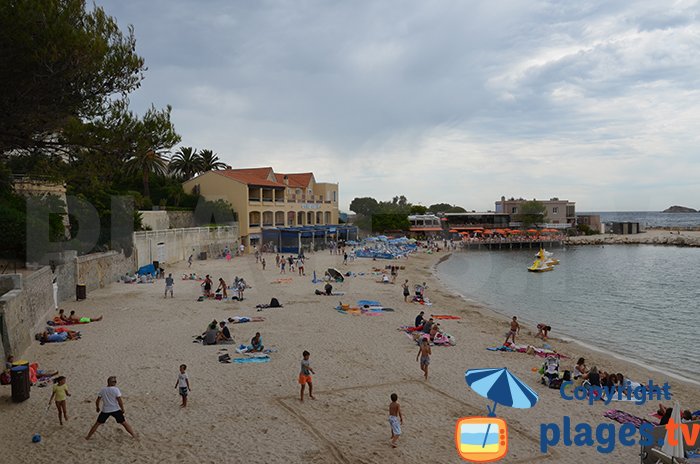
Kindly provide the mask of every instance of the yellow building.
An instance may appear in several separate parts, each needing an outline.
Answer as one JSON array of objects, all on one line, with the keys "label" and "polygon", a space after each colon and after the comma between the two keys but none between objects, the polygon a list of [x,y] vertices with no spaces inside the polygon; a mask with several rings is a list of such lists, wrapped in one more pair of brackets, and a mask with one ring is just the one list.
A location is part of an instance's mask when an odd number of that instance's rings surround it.
[{"label": "yellow building", "polygon": [[183,189],[188,193],[195,191],[211,202],[221,199],[230,203],[238,216],[240,234],[242,243],[247,247],[258,245],[261,239],[263,227],[283,227],[337,224],[339,219],[338,198],[338,183],[317,183],[312,173],[299,173],[291,174],[275,173],[271,167],[245,169],[232,169],[206,172],[183,183]]}]

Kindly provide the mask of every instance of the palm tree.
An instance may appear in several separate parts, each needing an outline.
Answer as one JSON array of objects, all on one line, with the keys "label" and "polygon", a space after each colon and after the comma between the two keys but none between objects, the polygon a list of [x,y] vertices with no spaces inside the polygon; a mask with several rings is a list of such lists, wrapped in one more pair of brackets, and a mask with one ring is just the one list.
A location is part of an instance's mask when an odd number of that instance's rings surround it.
[{"label": "palm tree", "polygon": [[191,178],[203,171],[203,161],[201,155],[196,150],[191,147],[181,147],[171,160],[170,159],[169,167],[171,171],[181,176],[186,180]]},{"label": "palm tree", "polygon": [[149,149],[133,156],[127,160],[125,164],[128,173],[142,173],[143,178],[144,196],[150,198],[149,179],[151,173],[165,175],[168,171],[168,160],[153,149]]},{"label": "palm tree", "polygon": [[220,161],[219,158],[212,150],[205,149],[201,150],[199,154],[202,160],[202,171],[219,170],[226,169],[226,164]]}]

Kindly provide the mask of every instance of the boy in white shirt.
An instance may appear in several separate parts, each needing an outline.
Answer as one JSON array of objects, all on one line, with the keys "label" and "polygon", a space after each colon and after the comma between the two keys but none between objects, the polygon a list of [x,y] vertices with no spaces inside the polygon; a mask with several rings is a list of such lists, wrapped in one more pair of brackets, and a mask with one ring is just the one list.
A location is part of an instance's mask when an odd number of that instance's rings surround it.
[{"label": "boy in white shirt", "polygon": [[177,382],[175,387],[179,389],[179,393],[182,398],[181,408],[187,407],[187,400],[188,392],[191,390],[188,377],[186,371],[187,366],[185,364],[181,364]]}]

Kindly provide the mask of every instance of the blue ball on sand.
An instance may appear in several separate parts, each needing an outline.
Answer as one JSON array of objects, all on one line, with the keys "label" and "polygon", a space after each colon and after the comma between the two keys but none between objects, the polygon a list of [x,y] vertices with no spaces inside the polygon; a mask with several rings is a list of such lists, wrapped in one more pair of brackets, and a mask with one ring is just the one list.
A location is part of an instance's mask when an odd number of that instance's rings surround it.
[{"label": "blue ball on sand", "polygon": [[41,435],[39,434],[34,434],[32,437],[32,442],[35,443],[39,443],[41,440]]}]

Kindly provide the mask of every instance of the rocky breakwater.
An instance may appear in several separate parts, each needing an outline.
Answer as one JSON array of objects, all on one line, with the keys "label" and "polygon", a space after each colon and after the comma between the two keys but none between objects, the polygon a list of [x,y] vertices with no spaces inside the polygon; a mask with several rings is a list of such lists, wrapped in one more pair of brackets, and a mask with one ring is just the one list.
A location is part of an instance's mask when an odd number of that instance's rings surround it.
[{"label": "rocky breakwater", "polygon": [[651,230],[639,234],[629,235],[605,234],[588,236],[570,237],[564,240],[565,245],[594,245],[617,244],[639,244],[700,247],[700,232],[696,231],[679,232],[659,230]]}]

